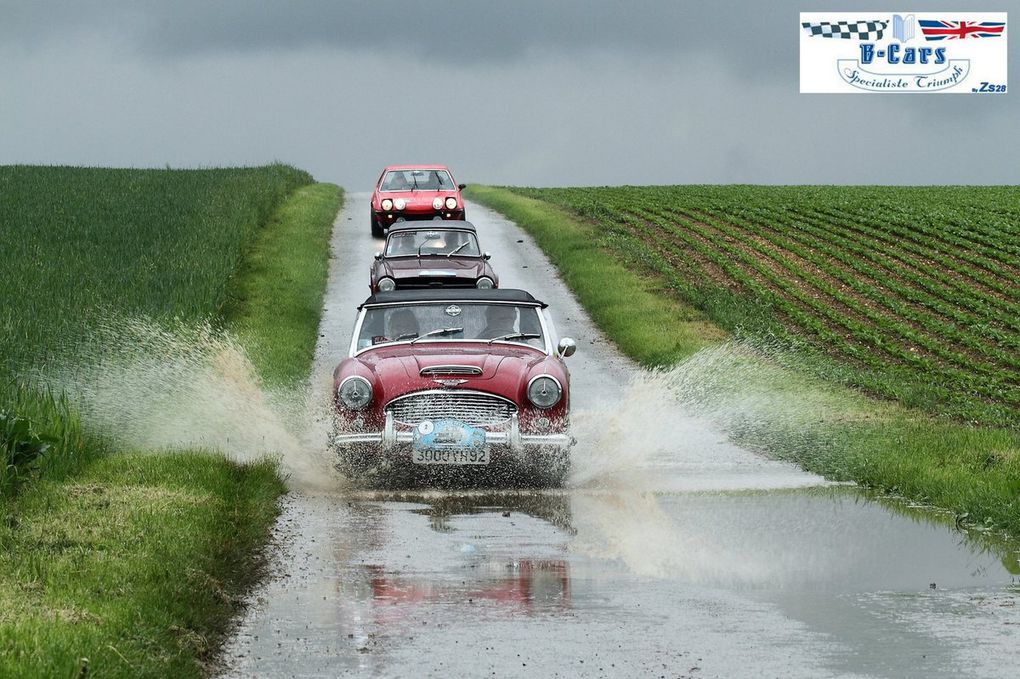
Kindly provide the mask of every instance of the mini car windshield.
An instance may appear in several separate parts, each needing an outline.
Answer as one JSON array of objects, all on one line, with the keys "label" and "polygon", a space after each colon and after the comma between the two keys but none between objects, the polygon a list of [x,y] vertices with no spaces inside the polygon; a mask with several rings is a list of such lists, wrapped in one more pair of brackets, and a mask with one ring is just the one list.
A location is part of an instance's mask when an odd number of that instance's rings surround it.
[{"label": "mini car windshield", "polygon": [[415,341],[416,345],[447,341],[475,341],[483,343],[508,342],[527,345],[543,350],[547,349],[538,310],[535,306],[488,303],[444,303],[372,308],[366,310],[358,338],[357,346],[358,350],[385,343]]},{"label": "mini car windshield", "polygon": [[384,192],[397,191],[425,190],[430,191],[452,191],[456,188],[448,172],[444,170],[434,169],[425,170],[396,170],[387,172],[379,189]]},{"label": "mini car windshield", "polygon": [[466,231],[445,230],[431,228],[414,231],[397,231],[390,234],[387,241],[385,252],[385,256],[390,257],[428,255],[475,257],[481,256],[475,235]]}]

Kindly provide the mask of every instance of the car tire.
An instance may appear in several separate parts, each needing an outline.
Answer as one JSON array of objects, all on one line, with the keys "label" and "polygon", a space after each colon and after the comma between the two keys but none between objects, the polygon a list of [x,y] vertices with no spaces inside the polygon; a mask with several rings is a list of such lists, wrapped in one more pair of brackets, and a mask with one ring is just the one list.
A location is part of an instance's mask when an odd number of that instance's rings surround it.
[{"label": "car tire", "polygon": [[383,238],[385,235],[385,231],[379,223],[374,214],[370,215],[371,231],[373,238]]}]

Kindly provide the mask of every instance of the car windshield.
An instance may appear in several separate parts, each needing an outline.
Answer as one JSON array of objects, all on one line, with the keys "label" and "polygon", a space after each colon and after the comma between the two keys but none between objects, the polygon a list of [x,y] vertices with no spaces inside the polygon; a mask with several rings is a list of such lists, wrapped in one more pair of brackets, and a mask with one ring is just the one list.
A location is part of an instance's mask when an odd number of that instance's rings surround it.
[{"label": "car windshield", "polygon": [[412,342],[419,344],[436,341],[465,340],[485,341],[497,339],[504,341],[525,344],[545,350],[545,340],[537,306],[475,302],[453,303],[445,302],[432,304],[416,304],[366,309],[358,338],[357,350],[388,342]]},{"label": "car windshield", "polygon": [[447,170],[431,169],[421,169],[419,170],[396,170],[387,172],[380,187],[380,191],[399,191],[422,190],[437,191],[454,190],[455,186]]},{"label": "car windshield", "polygon": [[434,229],[423,229],[410,231],[401,230],[390,233],[386,243],[385,256],[390,257],[425,255],[450,255],[472,257],[481,256],[475,235],[466,231]]}]

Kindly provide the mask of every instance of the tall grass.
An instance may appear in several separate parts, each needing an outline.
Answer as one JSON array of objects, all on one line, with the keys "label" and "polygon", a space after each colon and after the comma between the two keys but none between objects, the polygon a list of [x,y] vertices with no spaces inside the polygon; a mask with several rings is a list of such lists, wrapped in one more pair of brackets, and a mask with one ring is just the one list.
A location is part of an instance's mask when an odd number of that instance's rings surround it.
[{"label": "tall grass", "polygon": [[0,252],[5,253],[0,278],[5,303],[0,307],[0,375],[21,372],[28,366],[43,364],[72,349],[77,338],[88,332],[91,322],[108,310],[127,315],[194,320],[211,317],[223,308],[229,284],[256,229],[265,223],[282,199],[299,186],[312,182],[309,174],[281,164],[256,168],[196,170],[134,170],[58,167],[0,166]]},{"label": "tall grass", "polygon": [[0,384],[0,459],[0,498],[13,492],[20,482],[37,473],[46,472],[51,478],[60,478],[75,470],[103,448],[99,440],[91,440],[84,432],[79,418],[63,395],[56,396],[49,390],[33,389],[14,382]]}]

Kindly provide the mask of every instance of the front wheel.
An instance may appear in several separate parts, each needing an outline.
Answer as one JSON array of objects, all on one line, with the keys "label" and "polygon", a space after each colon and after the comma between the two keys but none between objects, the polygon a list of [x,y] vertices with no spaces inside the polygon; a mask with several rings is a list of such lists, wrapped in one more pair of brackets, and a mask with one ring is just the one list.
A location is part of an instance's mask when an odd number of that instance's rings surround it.
[{"label": "front wheel", "polygon": [[374,214],[370,214],[371,231],[373,238],[384,238],[385,233]]}]

